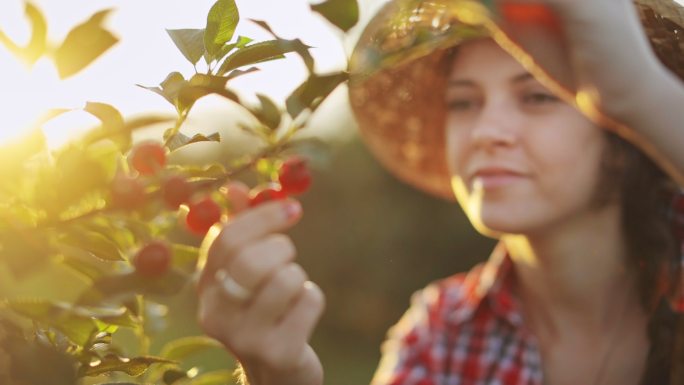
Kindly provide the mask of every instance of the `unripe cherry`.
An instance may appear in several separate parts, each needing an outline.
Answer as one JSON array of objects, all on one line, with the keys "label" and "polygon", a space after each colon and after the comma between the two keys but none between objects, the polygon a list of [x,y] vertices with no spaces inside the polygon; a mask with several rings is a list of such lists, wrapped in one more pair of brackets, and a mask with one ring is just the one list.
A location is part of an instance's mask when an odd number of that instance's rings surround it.
[{"label": "unripe cherry", "polygon": [[287,195],[295,195],[303,193],[308,190],[311,184],[311,174],[306,159],[295,155],[285,160],[279,170],[278,179],[282,189]]},{"label": "unripe cherry", "polygon": [[135,255],[132,261],[137,273],[146,277],[158,277],[166,273],[170,269],[172,252],[168,244],[161,241],[152,241],[139,250]]},{"label": "unripe cherry", "polygon": [[166,165],[166,150],[159,142],[142,142],[133,147],[129,156],[131,166],[142,175],[152,175],[162,168]]},{"label": "unripe cherry", "polygon": [[188,229],[194,233],[203,236],[208,232],[212,225],[220,221],[221,215],[221,208],[211,197],[206,197],[198,201],[192,202],[189,206],[189,211],[186,218],[186,224]]},{"label": "unripe cherry", "polygon": [[193,193],[193,188],[192,186],[185,177],[178,175],[174,175],[165,180],[162,186],[162,196],[164,201],[168,208],[175,210],[182,204],[188,202]]},{"label": "unripe cherry", "polygon": [[119,174],[113,179],[110,192],[111,198],[111,205],[114,207],[124,209],[134,209],[139,207],[145,203],[146,199],[145,188],[141,181],[136,178],[123,174]]}]

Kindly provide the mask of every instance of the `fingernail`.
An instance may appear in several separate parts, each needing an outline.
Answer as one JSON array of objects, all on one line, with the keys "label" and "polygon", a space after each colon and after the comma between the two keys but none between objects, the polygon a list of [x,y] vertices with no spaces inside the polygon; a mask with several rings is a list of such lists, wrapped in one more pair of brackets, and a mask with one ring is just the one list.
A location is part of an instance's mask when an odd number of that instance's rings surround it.
[{"label": "fingernail", "polygon": [[287,219],[291,219],[297,216],[301,213],[302,209],[300,204],[296,201],[287,201],[284,206],[284,210],[286,214]]}]

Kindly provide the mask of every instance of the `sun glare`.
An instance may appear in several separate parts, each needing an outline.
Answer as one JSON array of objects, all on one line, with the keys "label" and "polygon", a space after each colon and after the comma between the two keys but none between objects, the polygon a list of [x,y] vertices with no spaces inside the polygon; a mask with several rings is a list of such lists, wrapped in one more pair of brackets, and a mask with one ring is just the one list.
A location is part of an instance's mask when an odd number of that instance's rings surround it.
[{"label": "sun glare", "polygon": [[[0,143],[22,134],[46,110],[54,108],[79,109],[89,100],[112,104],[126,115],[147,112],[173,113],[172,108],[159,96],[136,86],[136,84],[155,86],[170,72],[179,70],[187,77],[194,73],[193,68],[175,48],[165,29],[204,28],[206,15],[214,0],[160,0],[150,1],[118,0],[64,1],[33,0],[34,4],[44,13],[48,23],[48,35],[51,42],[60,42],[71,28],[99,10],[110,8],[114,9],[105,25],[120,39],[119,43],[83,71],[65,80],[60,80],[50,59],[42,59],[31,68],[26,67],[0,46],[0,112],[3,116]],[[242,18],[235,33],[263,41],[271,37],[247,19],[258,19],[267,21],[278,35],[285,38],[300,38],[309,45],[315,47],[311,52],[317,63],[316,71],[323,72],[344,69],[345,55],[341,40],[342,35],[309,11],[307,0],[236,0]],[[296,56],[288,55],[287,59],[275,63],[262,65],[262,71],[235,80],[231,85],[248,100],[257,92],[265,94],[282,104],[285,98],[306,76],[305,67]],[[0,10],[0,29],[21,46],[28,40],[30,33],[29,23],[24,14],[24,2],[20,0],[3,0]],[[83,113],[68,113],[45,126],[49,142],[59,143],[97,121]],[[226,102],[209,98],[207,109]]]},{"label": "sun glare", "polygon": [[[48,22],[48,33],[51,43],[60,42],[71,28],[99,10],[114,9],[105,25],[120,38],[120,42],[78,75],[61,81],[49,59],[42,59],[28,69],[0,45],[0,113],[2,120],[0,131],[0,143],[23,134],[42,113],[51,108],[81,109],[88,100],[113,104],[126,115],[147,112],[174,112],[161,97],[136,86],[136,84],[155,86],[170,72],[179,70],[186,76],[192,75],[193,69],[175,48],[164,29],[203,28],[206,15],[214,0],[91,0],[86,2],[77,0],[33,0],[34,4],[44,13]],[[236,0],[242,19],[235,34],[262,40],[269,39],[269,35],[247,19],[258,19],[267,21],[275,32],[285,38],[300,38],[314,49],[310,51],[316,60],[318,72],[330,72],[343,69],[351,38],[342,41],[343,35],[320,17],[311,13],[308,0]],[[252,101],[256,92],[266,94],[282,105],[286,97],[306,76],[305,67],[295,55],[288,55],[287,60],[261,65],[262,71],[235,80],[230,85],[245,98]],[[28,21],[24,15],[24,0],[2,0],[0,7],[0,29],[14,41],[21,45],[29,39],[30,30]],[[61,143],[95,121],[86,114],[67,114],[46,126],[49,142]],[[362,10],[362,23],[386,0],[359,0]],[[226,101],[208,98],[201,107],[211,109],[224,108]]]}]

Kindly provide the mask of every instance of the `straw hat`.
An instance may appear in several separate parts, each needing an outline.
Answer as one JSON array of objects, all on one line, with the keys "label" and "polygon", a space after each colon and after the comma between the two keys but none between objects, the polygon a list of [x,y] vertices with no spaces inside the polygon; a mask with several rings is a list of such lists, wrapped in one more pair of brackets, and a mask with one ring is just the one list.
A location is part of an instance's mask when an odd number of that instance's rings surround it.
[{"label": "straw hat", "polygon": [[[378,13],[365,28],[351,56],[349,91],[350,102],[360,128],[361,136],[380,163],[401,180],[426,192],[448,200],[454,200],[445,158],[444,141],[445,104],[443,96],[445,79],[448,73],[443,60],[448,48],[468,39],[490,36],[488,9],[478,0],[390,0]],[[634,0],[646,32],[658,57],[674,73],[684,80],[684,7],[672,0]]]}]

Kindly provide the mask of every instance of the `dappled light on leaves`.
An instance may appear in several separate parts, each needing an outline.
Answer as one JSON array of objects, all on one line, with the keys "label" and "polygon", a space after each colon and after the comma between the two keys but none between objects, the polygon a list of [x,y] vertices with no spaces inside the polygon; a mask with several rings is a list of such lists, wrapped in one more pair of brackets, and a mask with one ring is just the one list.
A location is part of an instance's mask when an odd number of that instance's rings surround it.
[{"label": "dappled light on leaves", "polygon": [[[74,293],[57,300],[63,289],[46,284],[43,293],[29,298],[5,298],[0,305],[0,383],[45,384],[74,384],[106,375],[109,380],[127,383],[202,384],[228,382],[233,375],[228,371],[211,371],[183,366],[186,358],[221,346],[205,336],[183,335],[158,348],[151,341],[166,329],[169,304],[192,285],[198,270],[199,242],[211,227],[234,214],[220,188],[230,181],[244,179],[254,186],[253,204],[304,193],[312,182],[304,158],[293,156],[307,139],[300,139],[300,132],[308,127],[310,115],[334,89],[348,79],[344,72],[317,74],[309,46],[298,39],[282,39],[265,21],[254,22],[271,36],[265,41],[235,34],[241,16],[233,0],[217,0],[209,10],[203,29],[167,29],[167,37],[196,73],[185,76],[184,67],[158,76],[159,85],[140,85],[167,104],[168,115],[148,113],[129,118],[115,104],[94,100],[77,107],[55,109],[35,118],[34,129],[13,141],[0,143],[0,269],[17,282],[38,278],[39,274],[59,272],[73,279],[60,281]],[[58,43],[49,39],[49,21],[34,4],[26,3],[27,22],[32,30],[30,40],[22,46],[0,31],[0,45],[18,61],[27,66],[51,65],[59,79],[75,78],[115,47],[120,38],[108,29],[106,21],[113,10],[100,10],[71,28]],[[229,159],[193,166],[173,161],[175,153],[204,142],[223,143],[222,134],[185,133],[188,117],[199,100],[210,95],[218,96],[245,112],[252,120],[230,128],[253,136],[260,144],[251,151]],[[255,96],[256,102],[247,102],[231,87],[234,80],[259,72],[261,63],[289,59],[290,55],[303,62],[309,77],[285,102],[260,93]],[[73,113],[89,117],[92,126],[56,146],[49,142],[46,126],[58,120],[68,122]],[[338,21],[330,9],[357,9],[355,1],[337,0],[319,10],[334,25],[350,28],[356,18],[353,11]],[[28,368],[37,361],[51,366],[42,374],[19,370],[6,375],[1,366],[6,357],[14,367]],[[137,132],[154,126],[166,128],[155,139],[137,141]],[[124,349],[116,342],[121,333],[134,336],[136,349]]]}]

